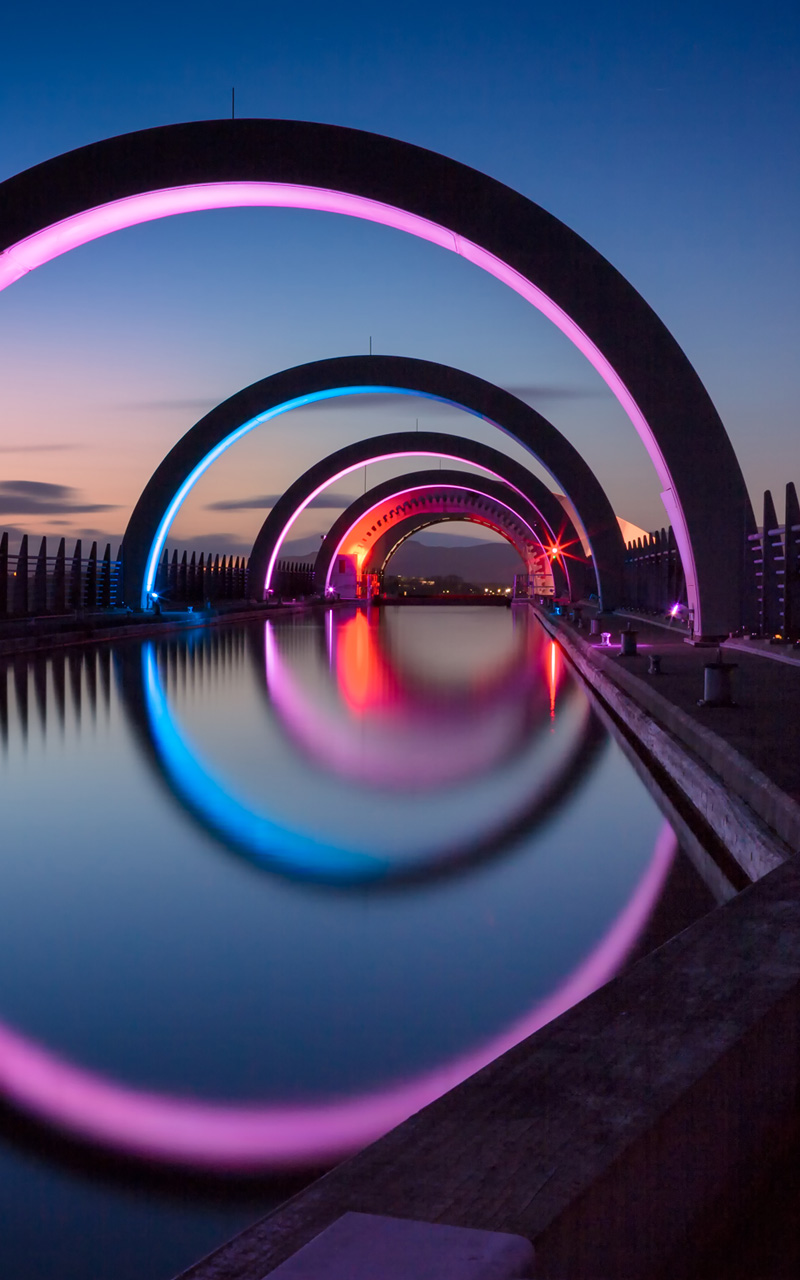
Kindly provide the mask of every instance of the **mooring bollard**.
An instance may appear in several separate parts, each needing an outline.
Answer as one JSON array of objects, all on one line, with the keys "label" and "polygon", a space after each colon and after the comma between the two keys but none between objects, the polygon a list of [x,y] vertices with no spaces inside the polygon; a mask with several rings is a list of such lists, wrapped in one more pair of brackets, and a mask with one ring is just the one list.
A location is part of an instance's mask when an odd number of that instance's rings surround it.
[{"label": "mooring bollard", "polygon": [[652,675],[657,675],[662,674],[661,669],[661,664],[662,658],[660,654],[652,653],[649,656],[649,662],[648,673]]},{"label": "mooring bollard", "polygon": [[593,617],[590,621],[590,635],[596,636],[601,634],[601,622],[599,617]]},{"label": "mooring bollard", "polygon": [[715,662],[704,664],[704,697],[698,700],[698,706],[723,707],[731,707],[736,705],[732,697],[732,674],[739,664],[724,661],[720,648]]},{"label": "mooring bollard", "polygon": [[628,628],[621,633],[621,656],[629,657],[637,655],[637,639],[638,631]]},{"label": "mooring bollard", "polygon": [[601,643],[602,647],[610,647],[611,641],[611,632],[601,632]]}]

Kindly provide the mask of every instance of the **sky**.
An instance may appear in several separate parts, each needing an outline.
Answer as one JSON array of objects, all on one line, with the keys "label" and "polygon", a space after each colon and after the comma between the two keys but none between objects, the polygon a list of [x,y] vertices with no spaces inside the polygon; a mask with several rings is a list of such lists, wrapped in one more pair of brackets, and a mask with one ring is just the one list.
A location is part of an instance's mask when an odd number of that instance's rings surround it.
[{"label": "sky", "polygon": [[[800,9],[796,3],[533,3],[317,4],[225,3],[58,4],[46,2],[4,12],[0,115],[0,180],[63,151],[129,130],[229,115],[234,85],[237,115],[317,120],[383,133],[442,152],[508,183],[566,222],[608,258],[656,309],[699,372],[733,440],[757,510],[765,487],[772,488],[782,517],[784,484],[800,481],[798,319],[800,291]],[[655,473],[639,438],[599,378],[563,335],[518,296],[453,254],[389,229],[333,214],[253,209],[218,211],[167,219],[105,237],[32,272],[0,295],[0,530],[118,540],[145,481],[175,441],[215,404],[267,374],[310,360],[368,351],[423,357],[464,368],[523,396],[568,435],[596,472],[619,514],[648,529],[666,524]],[[320,457],[352,440],[418,425],[470,435],[525,461],[527,455],[495,430],[461,413],[400,396],[382,404],[347,402],[295,412],[252,433],[206,473],[178,516],[170,542],[220,552],[249,549],[271,498]],[[328,502],[340,502],[409,465],[380,464],[342,483]],[[311,546],[337,513],[333,505],[306,512],[295,532]]]}]

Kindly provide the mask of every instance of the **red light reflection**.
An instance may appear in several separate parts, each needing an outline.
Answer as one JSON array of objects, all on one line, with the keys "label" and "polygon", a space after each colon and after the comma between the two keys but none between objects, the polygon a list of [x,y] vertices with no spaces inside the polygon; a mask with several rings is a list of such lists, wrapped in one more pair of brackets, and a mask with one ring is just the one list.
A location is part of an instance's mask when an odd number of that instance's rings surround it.
[{"label": "red light reflection", "polygon": [[360,611],[339,627],[336,649],[336,663],[339,688],[346,703],[351,710],[361,713],[368,710],[393,705],[397,698],[396,686],[375,635],[377,616]]},{"label": "red light reflection", "polygon": [[552,721],[555,716],[556,695],[558,686],[558,664],[557,645],[555,641],[551,641],[549,648],[548,680],[549,684],[550,706],[550,717]]}]

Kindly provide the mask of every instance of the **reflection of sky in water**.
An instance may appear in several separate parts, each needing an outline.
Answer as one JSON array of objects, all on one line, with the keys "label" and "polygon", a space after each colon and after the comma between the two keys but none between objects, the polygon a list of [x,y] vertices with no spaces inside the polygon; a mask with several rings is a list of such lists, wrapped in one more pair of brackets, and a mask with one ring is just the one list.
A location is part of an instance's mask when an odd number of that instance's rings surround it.
[{"label": "reflection of sky in water", "polygon": [[[257,871],[227,853],[159,787],[130,733],[115,689],[109,700],[78,725],[69,696],[63,733],[50,718],[45,735],[32,714],[26,751],[13,736],[2,767],[5,805],[0,884],[5,926],[0,936],[0,1013],[5,1021],[84,1064],[126,1081],[192,1095],[237,1098],[311,1098],[356,1091],[413,1075],[484,1040],[514,1020],[568,974],[602,935],[623,906],[651,856],[661,818],[615,745],[609,743],[569,804],[510,852],[449,878],[393,893],[334,892]],[[483,810],[488,828],[531,787],[578,712],[583,694],[560,687],[556,718],[520,764],[434,795],[404,797],[334,781],[287,740],[279,719],[268,707],[252,661],[217,662],[212,682],[183,677],[167,684],[179,726],[242,795],[293,820],[352,835],[359,848],[390,847],[399,851],[432,840],[465,811],[465,835]],[[392,635],[392,652],[411,646],[405,671],[422,672],[412,621]],[[507,657],[511,612],[498,609],[480,619],[488,638],[495,627]],[[298,673],[325,681],[325,668],[300,647]]]}]

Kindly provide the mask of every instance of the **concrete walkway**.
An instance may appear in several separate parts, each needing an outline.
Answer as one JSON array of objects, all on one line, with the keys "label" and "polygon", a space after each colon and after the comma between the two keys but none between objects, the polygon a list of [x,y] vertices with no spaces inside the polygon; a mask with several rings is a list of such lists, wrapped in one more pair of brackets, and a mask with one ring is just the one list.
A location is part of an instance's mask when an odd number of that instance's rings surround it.
[{"label": "concrete walkway", "polygon": [[[764,875],[800,849],[800,667],[754,652],[721,648],[725,661],[734,662],[734,707],[698,706],[704,692],[704,666],[717,660],[717,650],[689,645],[684,638],[646,620],[608,615],[601,619],[601,629],[611,633],[610,647],[590,634],[585,613],[583,626],[537,609],[541,620],[598,698],[598,706],[625,735],[652,775],[660,773],[677,796],[680,839],[692,829],[722,868],[729,884],[738,889]],[[630,624],[638,631],[638,652],[629,658],[621,655],[620,634]],[[660,659],[660,674],[650,673],[650,657],[656,653]]]},{"label": "concrete walkway", "polygon": [[[724,660],[738,664],[733,678],[734,708],[700,708],[697,704],[703,695],[703,667],[716,659],[716,650],[689,645],[683,637],[643,619],[605,615],[601,620],[603,629],[611,631],[613,642],[619,644],[619,633],[629,624],[638,631],[639,654],[632,658],[620,658],[618,648],[613,651],[618,661],[644,683],[675,704],[699,724],[714,731],[800,804],[800,661],[788,647],[768,648],[768,642],[731,641],[722,643]],[[662,675],[648,675],[649,654],[662,654]],[[584,631],[575,631],[595,648],[600,646]]]}]

